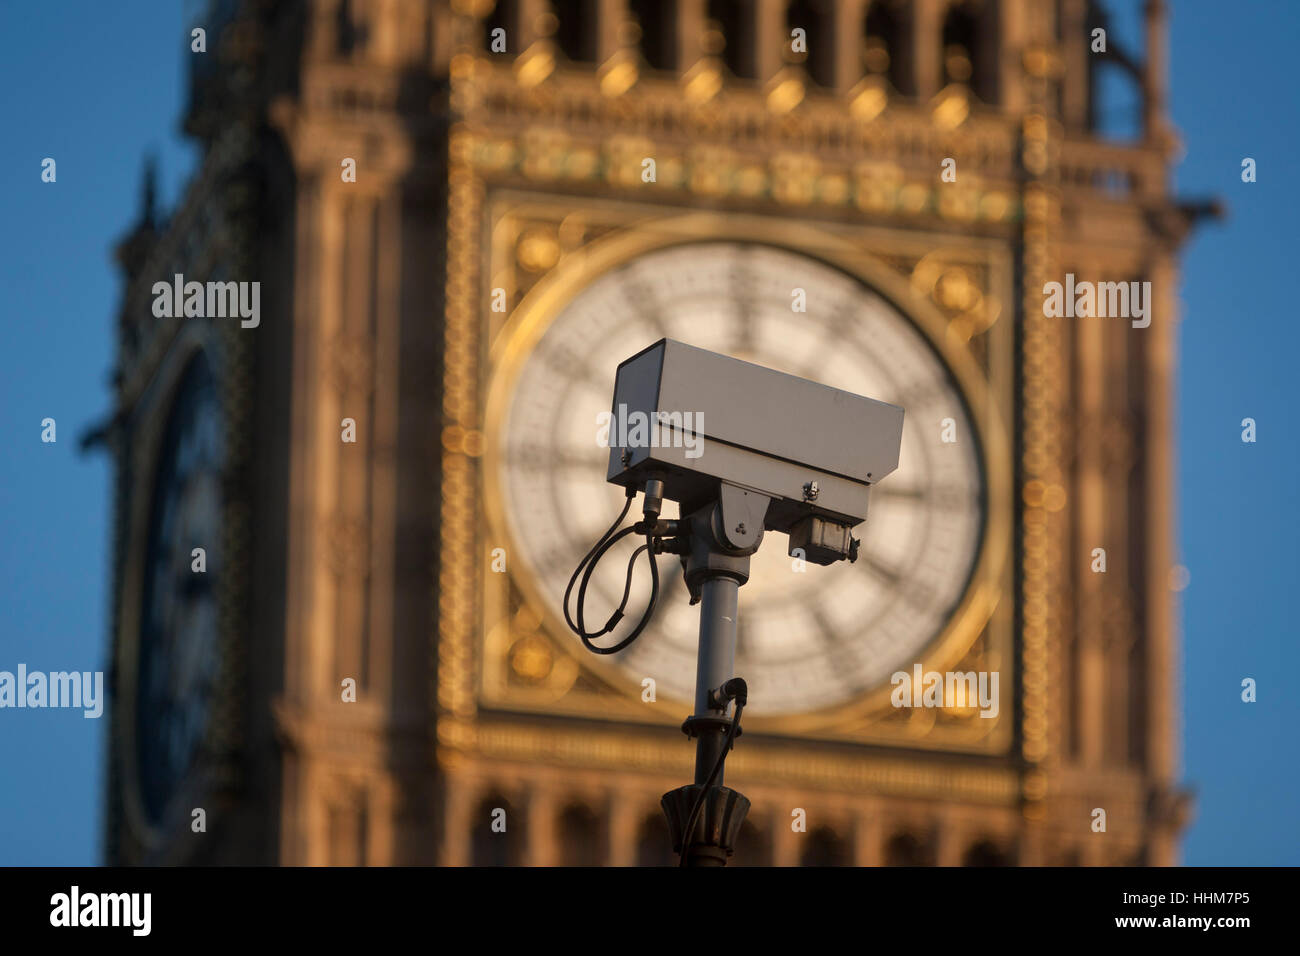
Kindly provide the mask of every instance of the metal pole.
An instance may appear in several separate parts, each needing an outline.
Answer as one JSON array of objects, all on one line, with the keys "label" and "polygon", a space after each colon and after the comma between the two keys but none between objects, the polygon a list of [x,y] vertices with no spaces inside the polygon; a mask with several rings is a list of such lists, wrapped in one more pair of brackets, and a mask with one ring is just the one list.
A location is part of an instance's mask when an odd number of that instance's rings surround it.
[{"label": "metal pole", "polygon": [[[734,676],[734,660],[736,637],[739,582],[734,577],[719,575],[705,580],[702,584],[695,709],[695,716],[725,717],[726,705],[721,708],[714,707],[709,693]],[[705,784],[725,741],[726,731],[719,727],[700,730],[698,738],[694,782],[701,787]],[[714,786],[722,786],[724,771],[720,771]]]},{"label": "metal pole", "polygon": [[[723,785],[722,762],[732,726],[727,714],[731,699],[716,701],[711,693],[733,680],[738,614],[738,589],[749,578],[750,558],[762,540],[764,514],[769,500],[723,484],[718,500],[691,513],[685,549],[674,551],[682,555],[686,583],[701,605],[694,713],[683,723],[683,732],[697,740],[694,784],[665,793],[662,800],[674,847],[681,851],[684,866],[725,866],[750,805],[744,795]],[[720,774],[707,786],[715,765]]]}]

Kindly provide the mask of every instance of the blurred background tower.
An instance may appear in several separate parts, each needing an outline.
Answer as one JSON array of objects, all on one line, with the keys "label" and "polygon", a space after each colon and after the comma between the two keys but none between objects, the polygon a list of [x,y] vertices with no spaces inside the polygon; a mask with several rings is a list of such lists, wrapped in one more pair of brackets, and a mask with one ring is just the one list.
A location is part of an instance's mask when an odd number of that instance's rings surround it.
[{"label": "blurred background tower", "polygon": [[[616,362],[666,334],[906,406],[904,466],[878,494],[858,565],[800,573],[773,542],[746,589],[737,673],[750,681],[752,718],[727,774],[754,801],[735,861],[744,864],[1173,864],[1187,801],[1177,788],[1177,628],[1172,601],[1177,252],[1198,212],[1171,197],[1169,165],[1178,145],[1165,117],[1165,3],[1146,2],[1144,39],[1118,35],[1090,0],[663,0],[215,0],[198,19],[208,51],[193,54],[186,130],[203,146],[202,162],[179,206],[164,220],[147,179],[140,220],[118,248],[127,283],[119,317],[115,415],[103,433],[116,461],[113,705],[106,839],[110,863],[454,864],[658,864],[672,862],[658,796],[689,778],[693,749],[678,730],[694,676],[693,636],[682,590],[669,587],[662,621],[622,660],[591,660],[557,621],[564,579],[617,506],[594,435]],[[1084,281],[1151,282],[1150,323],[1043,317],[1043,286],[1070,273]],[[180,274],[188,281],[260,281],[261,323],[154,315],[152,285]],[[895,672],[998,672],[998,713],[959,691],[941,709],[892,707]],[[1104,72],[1130,83],[1140,105],[1133,136],[1119,143],[1100,135]]]}]

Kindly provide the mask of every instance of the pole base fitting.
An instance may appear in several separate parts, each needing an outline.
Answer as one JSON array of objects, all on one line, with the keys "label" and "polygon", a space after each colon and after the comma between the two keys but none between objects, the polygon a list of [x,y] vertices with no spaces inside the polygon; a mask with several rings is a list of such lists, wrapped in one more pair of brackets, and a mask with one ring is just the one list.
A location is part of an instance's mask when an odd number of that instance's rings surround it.
[{"label": "pole base fitting", "polygon": [[[690,835],[686,866],[725,866],[727,859],[734,851],[735,842],[751,803],[743,794],[725,787],[714,786],[707,795],[696,822],[694,833]],[[674,851],[681,854],[683,845],[683,831],[694,803],[702,787],[697,783],[665,793],[661,799],[661,805],[667,818]]]},{"label": "pole base fitting", "polygon": [[[694,739],[703,731],[715,731],[725,735],[731,728],[733,722],[732,718],[713,716],[691,716],[686,718],[681,727],[682,732],[689,738]],[[735,734],[736,739],[743,734],[743,727],[737,726]]]}]

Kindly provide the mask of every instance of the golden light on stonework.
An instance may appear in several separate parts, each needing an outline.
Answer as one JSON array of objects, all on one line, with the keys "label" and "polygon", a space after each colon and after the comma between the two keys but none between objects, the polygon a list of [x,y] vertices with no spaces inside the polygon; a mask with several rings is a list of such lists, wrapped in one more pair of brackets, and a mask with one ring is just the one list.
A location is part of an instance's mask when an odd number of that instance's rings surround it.
[{"label": "golden light on stonework", "polygon": [[710,101],[720,90],[723,82],[721,71],[717,61],[711,58],[705,58],[696,63],[683,77],[683,89],[687,101],[697,105]]},{"label": "golden light on stonework", "polygon": [[556,232],[557,239],[564,251],[570,252],[582,246],[586,240],[587,228],[587,220],[583,214],[575,212],[565,216],[558,225]]},{"label": "golden light on stonework", "polygon": [[722,195],[728,188],[735,166],[734,158],[731,152],[722,148],[701,147],[692,151],[689,177],[690,189],[703,195],[713,196]]},{"label": "golden light on stonework", "polygon": [[937,205],[939,213],[945,218],[964,222],[970,222],[977,218],[980,206],[979,202],[980,194],[973,181],[973,177],[962,177],[958,183],[947,183],[938,189]]},{"label": "golden light on stonework", "polygon": [[586,147],[575,147],[568,159],[567,170],[571,177],[582,179],[594,177],[598,172],[600,165],[600,157],[598,152],[594,149]]},{"label": "golden light on stonework", "polygon": [[987,192],[980,199],[980,214],[987,219],[997,221],[1006,217],[1011,207],[1010,199],[1005,193],[997,192]]},{"label": "golden light on stonework", "polygon": [[964,86],[953,84],[941,91],[935,98],[931,113],[935,126],[942,130],[951,130],[957,128],[968,118],[970,111],[970,93]]},{"label": "golden light on stonework", "polygon": [[816,188],[817,196],[822,202],[832,204],[842,204],[848,196],[849,186],[848,178],[841,174],[833,173],[822,176],[818,179]]},{"label": "golden light on stonework", "polygon": [[657,165],[658,182],[666,186],[681,187],[685,179],[685,164],[681,158],[673,156],[667,156]]},{"label": "golden light on stonework", "polygon": [[934,729],[939,712],[936,708],[915,707],[905,708],[906,718],[903,731],[908,737],[917,738],[923,738],[929,735]]},{"label": "golden light on stonework", "polygon": [[874,212],[885,212],[894,209],[897,204],[903,177],[901,169],[892,163],[880,163],[865,162],[857,164],[854,168],[857,204],[862,210]]},{"label": "golden light on stonework", "polygon": [[645,159],[655,158],[655,144],[647,138],[636,136],[618,136],[610,138],[605,147],[605,155],[608,180],[615,185],[638,187],[642,184],[642,177]]},{"label": "golden light on stonework", "polygon": [[552,44],[547,40],[539,40],[517,58],[514,67],[518,84],[524,88],[534,87],[546,80],[554,71],[556,64],[555,56]]},{"label": "golden light on stonework", "polygon": [[978,692],[971,688],[970,684],[965,681],[959,680],[952,683],[950,695],[949,688],[945,686],[945,716],[960,719],[967,719],[978,713],[979,707]]},{"label": "golden light on stonework", "polygon": [[324,543],[324,556],[327,564],[337,576],[356,576],[364,573],[369,564],[369,544],[366,529],[360,521],[345,516],[335,515],[327,521]]},{"label": "golden light on stonework", "polygon": [[361,337],[340,335],[333,340],[329,348],[329,354],[331,358],[330,371],[331,380],[338,391],[345,395],[368,392],[372,382],[372,358],[369,340]]},{"label": "golden light on stonework", "polygon": [[929,203],[931,194],[929,187],[918,183],[910,183],[903,186],[898,193],[898,205],[904,211],[911,214],[918,214],[924,211]]},{"label": "golden light on stonework", "polygon": [[878,74],[884,74],[888,71],[891,61],[887,46],[883,40],[877,37],[869,37],[864,40],[862,54],[863,65],[869,73]]},{"label": "golden light on stonework", "polygon": [[753,198],[762,194],[767,185],[767,176],[764,170],[756,165],[746,165],[737,170],[734,179],[735,188],[737,193],[747,198]]},{"label": "golden light on stonework", "polygon": [[621,96],[634,86],[639,79],[639,75],[636,63],[632,55],[621,50],[602,66],[599,77],[599,82],[601,93],[610,98]]},{"label": "golden light on stonework", "polygon": [[598,72],[598,81],[601,94],[611,98],[621,96],[634,86],[640,77],[636,50],[642,34],[639,24],[630,20],[625,20],[618,27],[618,38],[620,47],[601,67]]},{"label": "golden light on stonework", "polygon": [[965,48],[959,45],[950,45],[945,48],[944,55],[944,63],[947,74],[951,79],[959,83],[968,83],[972,74],[972,65]]},{"label": "golden light on stonework", "polygon": [[947,332],[950,339],[957,344],[966,344],[975,336],[985,331],[995,321],[1000,311],[1000,304],[995,297],[989,296],[987,308],[973,311],[955,318],[950,322]]},{"label": "golden light on stonework", "polygon": [[511,631],[519,634],[534,632],[541,628],[543,621],[543,615],[531,604],[524,601],[515,613],[511,622]]},{"label": "golden light on stonework", "polygon": [[474,429],[468,429],[453,425],[444,428],[442,435],[442,445],[447,452],[463,454],[472,457],[478,457],[482,455],[484,448],[484,437],[481,431]]},{"label": "golden light on stonework", "polygon": [[877,76],[869,76],[857,84],[850,92],[850,111],[852,116],[859,121],[866,122],[873,120],[883,112],[888,103],[888,94],[884,78]]},{"label": "golden light on stonework", "polygon": [[479,146],[478,157],[479,161],[486,167],[493,170],[503,170],[511,168],[518,161],[518,153],[513,142],[507,139],[486,140]]},{"label": "golden light on stonework", "polygon": [[965,312],[977,306],[983,295],[965,270],[958,267],[953,267],[943,271],[936,282],[934,292],[935,298],[944,308],[954,311]]},{"label": "golden light on stonework", "polygon": [[545,641],[534,634],[527,634],[514,643],[510,652],[510,666],[515,675],[527,681],[540,682],[550,674],[554,664],[553,654]]},{"label": "golden light on stonework", "polygon": [[557,263],[560,255],[559,242],[549,230],[538,228],[527,230],[521,237],[516,248],[516,255],[520,266],[533,273],[548,271]]},{"label": "golden light on stonework", "polygon": [[707,20],[701,38],[701,49],[705,56],[688,69],[683,77],[684,92],[687,100],[694,104],[701,104],[713,98],[721,89],[723,82],[722,69],[720,57],[725,47],[725,38],[720,25],[716,20]]},{"label": "golden light on stonework", "polygon": [[766,103],[769,111],[778,115],[790,112],[802,102],[806,92],[804,82],[797,71],[788,68],[779,74],[767,94]]},{"label": "golden light on stonework", "polygon": [[559,131],[539,128],[532,128],[524,132],[524,145],[523,170],[526,176],[533,179],[546,180],[557,178],[563,173],[571,152],[571,144],[569,138]]},{"label": "golden light on stonework", "polygon": [[[1025,116],[1022,122],[1022,134],[1024,141],[1021,159],[1027,171],[1036,176],[1041,175],[1048,169],[1049,159],[1047,150],[1048,122],[1046,116],[1041,113],[1030,113]],[[1033,199],[1040,200],[1045,205],[1047,198],[1034,195]]]},{"label": "golden light on stonework", "polygon": [[489,684],[504,677],[505,685],[499,686],[498,692],[505,691],[507,685],[513,702],[534,705],[552,703],[566,695],[581,672],[575,659],[568,655],[560,653],[544,632],[543,615],[525,599],[515,612],[492,628],[487,639],[486,652],[493,655],[501,654],[507,668],[496,678],[490,672],[485,678]]},{"label": "golden light on stonework", "polygon": [[1031,508],[1041,508],[1049,512],[1058,512],[1064,508],[1067,498],[1064,487],[1055,483],[1049,483],[1035,479],[1026,483],[1022,491],[1024,503]]},{"label": "golden light on stonework", "polygon": [[1049,47],[1041,45],[1030,45],[1025,50],[1022,56],[1022,64],[1026,72],[1035,77],[1055,77],[1060,75],[1063,68],[1063,62],[1059,55]]},{"label": "golden light on stonework", "polygon": [[985,293],[964,268],[945,262],[941,256],[931,254],[919,261],[913,270],[911,281],[913,288],[921,294],[930,298],[951,316],[946,334],[953,345],[965,345],[971,338],[988,330],[999,318],[1002,302],[996,297]]},{"label": "golden light on stonework", "polygon": [[1047,792],[1047,783],[1045,774],[1040,770],[1031,770],[1024,776],[1023,793],[1026,799],[1037,801],[1043,799]]},{"label": "golden light on stonework", "polygon": [[778,154],[772,161],[773,182],[772,189],[774,198],[782,202],[804,204],[812,201],[820,166],[816,159],[810,156],[795,154]]}]

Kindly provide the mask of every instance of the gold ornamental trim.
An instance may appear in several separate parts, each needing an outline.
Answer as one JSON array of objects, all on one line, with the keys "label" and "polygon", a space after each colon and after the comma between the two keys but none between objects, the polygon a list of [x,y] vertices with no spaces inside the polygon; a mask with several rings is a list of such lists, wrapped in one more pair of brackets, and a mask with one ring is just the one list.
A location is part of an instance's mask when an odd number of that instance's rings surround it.
[{"label": "gold ornamental trim", "polygon": [[[919,760],[908,756],[882,757],[810,751],[797,743],[781,744],[760,741],[739,750],[728,760],[728,772],[738,779],[761,781],[764,786],[791,785],[849,792],[869,791],[886,795],[918,797],[922,796],[1011,805],[1019,799],[1019,781],[1015,771],[1008,768],[972,768]],[[553,765],[689,777],[694,758],[692,749],[680,739],[655,739],[644,734],[630,735],[623,729],[613,732],[592,728],[554,729],[521,722],[483,722],[448,720],[439,725],[438,737],[440,746],[494,760],[532,762],[541,760]],[[454,765],[457,759],[449,753],[446,760]]]},{"label": "gold ornamental trim", "polygon": [[[1050,107],[1054,86],[1050,57],[1040,56],[1026,63],[1025,85],[1029,96],[1029,109],[1022,119],[1020,161],[1028,178],[1023,191],[1023,348],[1021,488],[1021,598],[1022,692],[1021,756],[1030,766],[1022,781],[1025,817],[1040,820],[1046,813],[1047,771],[1059,754],[1060,645],[1063,621],[1069,613],[1060,546],[1067,536],[1067,478],[1064,464],[1065,418],[1063,399],[1066,377],[1062,324],[1044,315],[1042,287],[1056,274],[1058,248],[1052,237],[1059,234],[1061,215],[1058,156],[1063,135]],[[1041,36],[1051,33],[1050,14],[1039,9],[1037,31]]]},{"label": "gold ornamental trim", "polygon": [[[629,217],[636,225],[585,247],[555,268],[528,291],[490,347],[484,432],[490,436],[500,432],[518,374],[553,320],[578,291],[600,275],[653,250],[702,241],[741,241],[765,243],[822,260],[872,289],[912,321],[943,360],[967,402],[982,451],[988,500],[983,540],[968,587],[949,622],[917,658],[926,670],[946,671],[963,658],[986,627],[1005,591],[1004,569],[1009,551],[1011,532],[1010,446],[1001,417],[970,351],[948,334],[949,322],[932,303],[916,294],[909,281],[879,262],[859,245],[813,226],[753,216],[720,217],[706,213],[689,213],[647,221]],[[752,726],[759,732],[835,734],[874,716],[893,713],[889,698],[892,688],[886,681],[857,701],[808,713],[768,718],[754,717]],[[532,575],[511,573],[510,577],[565,653],[624,697],[637,697],[640,689],[610,661],[594,658],[566,637],[566,627],[546,601]],[[481,505],[494,541],[504,542],[509,554],[519,554],[504,515],[499,478],[499,448],[491,439],[484,446]],[[881,729],[883,739],[916,738],[917,734]],[[1009,652],[998,670],[1011,671]],[[980,729],[987,735],[1001,715]]]}]

